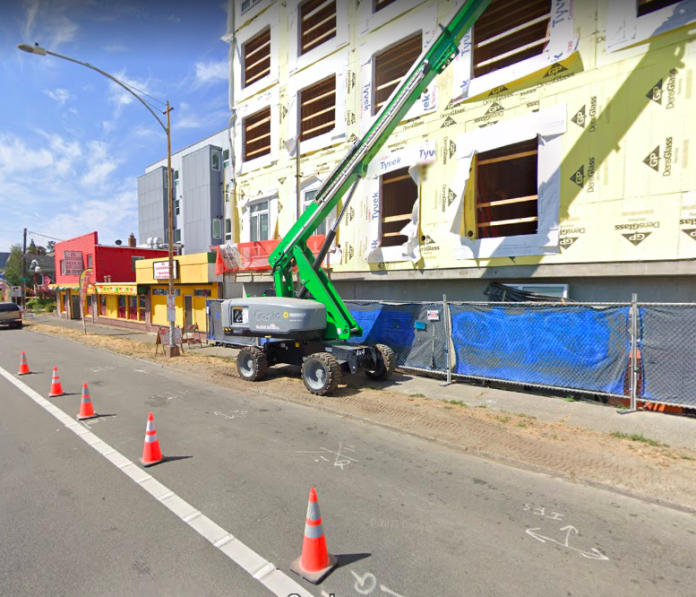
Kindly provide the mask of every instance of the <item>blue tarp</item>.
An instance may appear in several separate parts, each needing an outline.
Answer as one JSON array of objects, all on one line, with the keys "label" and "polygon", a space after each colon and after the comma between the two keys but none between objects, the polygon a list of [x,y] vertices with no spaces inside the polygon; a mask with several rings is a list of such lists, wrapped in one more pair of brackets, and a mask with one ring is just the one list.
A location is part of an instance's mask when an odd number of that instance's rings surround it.
[{"label": "blue tarp", "polygon": [[624,394],[624,380],[630,348],[629,323],[629,307],[551,306],[505,305],[452,305],[452,332],[457,361],[455,370],[457,374],[523,383],[581,389],[616,394]]}]

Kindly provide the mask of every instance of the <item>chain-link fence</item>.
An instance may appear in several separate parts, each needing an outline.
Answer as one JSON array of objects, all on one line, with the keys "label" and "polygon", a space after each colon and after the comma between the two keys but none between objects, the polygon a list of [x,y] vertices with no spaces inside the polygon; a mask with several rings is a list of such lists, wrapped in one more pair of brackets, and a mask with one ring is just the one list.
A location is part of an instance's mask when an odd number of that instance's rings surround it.
[{"label": "chain-link fence", "polygon": [[696,408],[696,304],[639,304],[638,315],[638,337],[637,360],[638,368],[637,391],[638,399],[667,404]]},{"label": "chain-link fence", "polygon": [[[630,398],[632,407],[639,401],[696,408],[696,304],[582,303],[484,303],[443,301],[439,302],[346,301],[347,306],[363,330],[363,335],[350,342],[373,345],[383,343],[394,349],[399,367],[469,379],[496,381],[527,386]],[[209,339],[228,342],[223,333],[219,301],[209,300]],[[235,337],[234,344],[257,344],[258,339]]]},{"label": "chain-link fence", "polygon": [[446,371],[447,363],[446,352],[448,335],[446,327],[445,303],[391,303],[371,301],[345,301],[354,318],[363,329],[363,336],[350,339],[353,343],[374,345],[380,343],[390,346],[396,355],[398,366],[414,369],[430,371]]}]

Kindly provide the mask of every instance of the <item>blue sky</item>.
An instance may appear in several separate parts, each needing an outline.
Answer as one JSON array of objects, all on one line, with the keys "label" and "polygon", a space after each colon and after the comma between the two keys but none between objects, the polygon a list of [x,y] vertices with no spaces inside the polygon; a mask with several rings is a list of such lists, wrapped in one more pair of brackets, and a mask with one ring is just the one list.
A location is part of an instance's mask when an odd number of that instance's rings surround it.
[{"label": "blue sky", "polygon": [[[84,67],[51,56],[40,57],[16,50],[17,43],[37,43],[48,49],[94,65],[158,99],[172,101],[173,152],[226,127],[229,115],[227,91],[227,44],[220,40],[226,29],[226,0],[0,0],[0,252],[21,241],[22,228],[62,239],[97,230],[102,243],[110,244],[117,239],[125,240],[130,232],[138,233],[136,179],[150,163],[166,157],[166,137],[160,126],[141,104],[103,76]],[[48,240],[35,235],[36,244]]]}]

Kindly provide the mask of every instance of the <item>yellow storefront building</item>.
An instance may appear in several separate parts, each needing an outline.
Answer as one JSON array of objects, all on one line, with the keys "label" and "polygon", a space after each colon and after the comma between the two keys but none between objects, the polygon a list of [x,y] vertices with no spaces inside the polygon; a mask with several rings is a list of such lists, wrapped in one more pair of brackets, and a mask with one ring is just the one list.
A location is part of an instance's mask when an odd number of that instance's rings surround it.
[{"label": "yellow storefront building", "polygon": [[[221,297],[222,276],[215,274],[215,253],[208,252],[189,255],[176,256],[174,269],[175,289],[176,324],[180,327],[197,324],[201,331],[207,331],[206,300]],[[149,307],[148,323],[152,327],[167,326],[168,261],[160,258],[137,261],[136,266],[137,291],[146,296]]]}]

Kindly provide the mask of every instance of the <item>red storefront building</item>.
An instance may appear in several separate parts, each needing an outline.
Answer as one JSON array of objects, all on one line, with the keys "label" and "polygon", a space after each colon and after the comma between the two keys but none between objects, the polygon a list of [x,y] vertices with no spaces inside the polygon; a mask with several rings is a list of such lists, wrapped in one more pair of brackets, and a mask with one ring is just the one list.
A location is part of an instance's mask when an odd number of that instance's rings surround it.
[{"label": "red storefront building", "polygon": [[91,321],[127,327],[148,327],[149,310],[147,293],[138,294],[135,264],[137,260],[167,257],[167,250],[138,247],[132,234],[127,245],[99,245],[97,231],[59,243],[55,244],[56,283],[50,286],[57,292],[58,316],[74,319],[81,319],[80,276],[85,269],[91,269],[91,281],[84,306],[86,315]]}]

